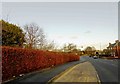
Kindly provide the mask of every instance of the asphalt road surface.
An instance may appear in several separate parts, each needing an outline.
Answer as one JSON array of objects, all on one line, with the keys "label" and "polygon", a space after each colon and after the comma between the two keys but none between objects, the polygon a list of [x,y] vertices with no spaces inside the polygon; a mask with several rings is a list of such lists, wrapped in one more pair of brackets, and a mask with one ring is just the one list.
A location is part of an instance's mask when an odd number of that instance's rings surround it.
[{"label": "asphalt road surface", "polygon": [[91,62],[95,68],[102,83],[110,82],[109,83],[111,82],[112,83],[118,83],[118,61],[120,60],[116,59],[110,60],[98,58],[98,59],[91,58],[93,57],[85,56],[87,57],[81,57],[81,60],[83,60]]}]

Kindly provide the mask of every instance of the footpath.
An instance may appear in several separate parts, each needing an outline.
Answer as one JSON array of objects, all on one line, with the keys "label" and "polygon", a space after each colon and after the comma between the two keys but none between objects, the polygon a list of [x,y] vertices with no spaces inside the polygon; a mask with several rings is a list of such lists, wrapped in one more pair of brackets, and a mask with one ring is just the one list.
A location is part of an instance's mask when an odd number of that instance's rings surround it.
[{"label": "footpath", "polygon": [[90,62],[82,62],[84,63],[80,63],[69,69],[68,69],[62,73],[58,75],[49,81],[49,83],[60,82],[94,82],[99,84],[100,82],[97,72],[93,66]]}]

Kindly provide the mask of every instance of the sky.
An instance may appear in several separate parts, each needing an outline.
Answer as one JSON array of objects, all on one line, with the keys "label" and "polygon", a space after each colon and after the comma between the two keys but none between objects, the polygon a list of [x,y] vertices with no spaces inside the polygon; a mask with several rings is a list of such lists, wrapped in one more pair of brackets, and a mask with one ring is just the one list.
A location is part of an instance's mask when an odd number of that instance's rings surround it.
[{"label": "sky", "polygon": [[119,0],[0,0],[3,2],[119,2]]},{"label": "sky", "polygon": [[59,47],[66,43],[73,43],[77,45],[80,49],[82,45],[84,48],[88,46],[93,46],[97,49],[102,49],[107,47],[109,43],[109,42],[114,43],[118,38],[118,3],[116,2],[3,2],[2,5],[2,18],[6,20],[9,20],[9,22],[19,25],[22,29],[26,23],[27,24],[28,24],[33,22],[39,25],[44,31],[46,35],[47,39],[52,40],[56,41],[55,42]]}]

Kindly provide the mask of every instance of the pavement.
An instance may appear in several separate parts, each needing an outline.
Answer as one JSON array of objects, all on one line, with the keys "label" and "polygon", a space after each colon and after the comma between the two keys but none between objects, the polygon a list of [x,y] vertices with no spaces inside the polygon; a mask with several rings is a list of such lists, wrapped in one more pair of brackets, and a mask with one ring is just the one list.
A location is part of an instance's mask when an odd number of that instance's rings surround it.
[{"label": "pavement", "polygon": [[54,82],[93,82],[100,83],[100,81],[97,73],[95,69],[91,63],[89,62],[82,62],[84,63],[80,63],[76,65],[71,68],[66,70],[66,71],[61,74],[59,75],[61,76],[57,76],[49,81],[49,82],[53,83]]}]

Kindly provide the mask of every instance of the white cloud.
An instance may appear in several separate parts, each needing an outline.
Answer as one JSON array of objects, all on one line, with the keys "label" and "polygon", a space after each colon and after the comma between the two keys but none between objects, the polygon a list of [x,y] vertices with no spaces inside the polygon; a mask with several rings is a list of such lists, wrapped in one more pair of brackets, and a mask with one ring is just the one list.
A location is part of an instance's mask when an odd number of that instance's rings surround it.
[{"label": "white cloud", "polygon": [[89,31],[84,32],[87,34],[90,34],[92,32],[88,30]]},{"label": "white cloud", "polygon": [[78,36],[71,36],[68,38],[73,39],[78,39]]}]

